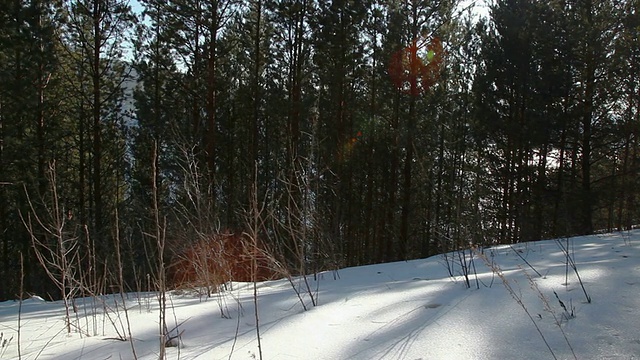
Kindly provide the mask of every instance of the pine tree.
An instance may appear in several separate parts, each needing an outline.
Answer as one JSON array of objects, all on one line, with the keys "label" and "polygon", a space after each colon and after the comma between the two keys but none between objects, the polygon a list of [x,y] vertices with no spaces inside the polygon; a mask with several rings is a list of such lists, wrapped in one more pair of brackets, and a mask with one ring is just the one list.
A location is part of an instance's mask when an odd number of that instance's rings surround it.
[{"label": "pine tree", "polygon": [[638,217],[637,205],[638,195],[638,164],[634,159],[638,159],[638,135],[640,115],[640,88],[639,84],[640,76],[640,18],[638,1],[627,1],[622,8],[622,14],[619,35],[616,39],[615,52],[615,71],[619,80],[618,92],[619,103],[625,104],[616,109],[620,112],[619,119],[618,132],[620,144],[617,155],[620,159],[613,164],[620,164],[619,174],[620,180],[616,182],[612,196],[617,203],[614,216],[616,220],[611,222],[619,231],[632,228],[634,219]]},{"label": "pine tree", "polygon": [[[1,21],[0,36],[1,47],[0,94],[0,166],[3,186],[0,190],[2,221],[2,272],[8,278],[17,278],[15,261],[20,251],[27,260],[25,270],[25,286],[42,290],[47,288],[32,252],[30,239],[19,215],[27,216],[32,210],[42,213],[50,205],[50,167],[64,171],[68,163],[64,157],[66,149],[63,140],[67,131],[64,121],[64,102],[67,96],[61,89],[62,76],[60,70],[60,48],[58,44],[58,36],[63,18],[58,2],[34,1],[29,3],[9,2],[2,8],[8,10],[2,14],[8,16]],[[46,242],[47,234],[37,232],[36,236]],[[12,280],[6,286],[17,286]],[[64,186],[60,186],[61,192],[69,189]],[[2,293],[0,297],[14,295]],[[68,204],[60,204],[66,209]]]},{"label": "pine tree", "polygon": [[62,40],[65,50],[65,77],[74,107],[73,115],[76,122],[76,138],[78,186],[77,205],[81,225],[88,225],[93,240],[97,246],[99,253],[106,253],[110,246],[108,242],[111,226],[114,222],[115,209],[124,200],[125,146],[125,134],[126,128],[123,105],[124,99],[124,84],[129,75],[129,67],[122,62],[128,33],[131,29],[133,19],[130,8],[127,3],[117,0],[102,1],[79,0],[67,3],[68,20]]}]

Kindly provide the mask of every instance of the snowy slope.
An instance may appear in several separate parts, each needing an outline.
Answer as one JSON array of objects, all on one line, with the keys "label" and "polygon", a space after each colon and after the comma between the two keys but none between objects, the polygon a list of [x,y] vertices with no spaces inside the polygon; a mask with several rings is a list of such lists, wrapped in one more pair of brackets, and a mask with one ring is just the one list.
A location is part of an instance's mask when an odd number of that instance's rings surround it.
[{"label": "snowy slope", "polygon": [[[314,307],[300,280],[295,281],[309,311],[305,310],[288,280],[258,283],[258,296],[262,352],[263,359],[526,359],[574,359],[572,349],[578,359],[640,359],[640,231],[628,232],[560,240],[569,249],[587,294],[593,301],[589,303],[574,271],[566,266],[566,257],[557,241],[546,241],[487,249],[473,259],[478,277],[471,273],[471,288],[467,290],[461,276],[450,277],[442,255],[428,259],[352,268],[320,274],[316,283],[311,275],[309,282],[317,294],[319,305]],[[126,319],[112,297],[106,300],[109,309],[88,299],[78,300],[73,334],[66,335],[63,304],[46,302],[34,298],[23,302],[20,323],[20,350],[22,359],[134,359],[131,343],[117,340],[116,328],[126,334]],[[180,325],[174,332],[182,332],[180,347],[167,348],[167,359],[244,359],[259,358],[251,283],[234,284],[233,290],[208,299],[185,293],[168,293],[171,307],[168,313],[169,327]],[[158,359],[158,321],[157,302],[154,294],[129,294],[127,305],[137,358]],[[18,302],[0,302],[0,330],[4,342],[0,350],[0,359],[18,358]],[[101,310],[95,316],[90,313],[95,308]],[[221,318],[221,308],[228,317]],[[462,271],[457,263],[455,273]]]}]

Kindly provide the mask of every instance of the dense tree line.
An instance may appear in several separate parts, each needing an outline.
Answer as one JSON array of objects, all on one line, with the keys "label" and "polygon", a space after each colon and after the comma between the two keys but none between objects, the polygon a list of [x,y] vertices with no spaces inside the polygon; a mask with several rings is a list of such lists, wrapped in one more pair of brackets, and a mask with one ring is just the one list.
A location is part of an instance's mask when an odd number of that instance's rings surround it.
[{"label": "dense tree line", "polygon": [[[157,267],[159,236],[166,240],[166,260],[191,243],[225,231],[248,232],[253,211],[260,208],[259,239],[280,262],[295,272],[414,258],[474,245],[509,243],[631,227],[638,221],[638,131],[640,123],[640,17],[637,0],[495,0],[490,3],[488,18],[479,18],[461,7],[458,0],[332,0],[143,0],[137,13],[121,0],[2,0],[0,15],[0,244],[0,299],[16,297],[20,278],[19,256],[25,257],[24,277],[26,290],[58,296],[37,261],[33,242],[74,249],[73,268],[89,269],[86,276],[106,285],[114,279],[116,263],[123,267],[128,287],[132,288]],[[57,243],[49,227],[57,228],[66,241]]]}]

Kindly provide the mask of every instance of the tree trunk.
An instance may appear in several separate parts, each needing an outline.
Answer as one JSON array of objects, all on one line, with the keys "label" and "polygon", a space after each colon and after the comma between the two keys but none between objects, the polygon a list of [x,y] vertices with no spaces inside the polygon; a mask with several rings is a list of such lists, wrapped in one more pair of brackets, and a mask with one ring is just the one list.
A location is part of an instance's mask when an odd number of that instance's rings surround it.
[{"label": "tree trunk", "polygon": [[[86,130],[85,125],[85,118],[86,114],[85,109],[85,96],[79,97],[78,110],[78,182],[77,186],[78,206],[78,213],[80,224],[83,226],[88,225],[87,221],[85,184],[86,182],[86,150],[87,152],[85,141]],[[85,94],[84,63],[78,64],[79,70],[79,79],[81,92]],[[85,58],[84,50],[83,48],[81,59]]]},{"label": "tree trunk", "polygon": [[[261,90],[260,85],[262,55],[261,52],[261,42],[262,1],[258,0],[256,2],[256,31],[254,41],[254,49],[255,53],[253,75],[254,79],[253,88],[253,116],[251,122],[251,146],[250,150],[251,154],[250,158],[252,163],[251,164],[252,169],[258,164],[259,156],[259,122],[261,102]],[[256,170],[252,172],[252,179],[250,187],[257,186],[259,169],[256,168]],[[260,194],[260,189],[257,188],[258,194]]]},{"label": "tree trunk", "polygon": [[93,1],[93,27],[94,36],[92,60],[92,83],[93,105],[92,109],[93,123],[93,167],[92,172],[93,194],[93,201],[95,236],[98,241],[101,239],[104,221],[103,217],[102,186],[102,174],[101,170],[102,164],[102,145],[101,112],[102,108],[101,97],[101,54],[102,45],[101,28],[102,15],[104,15],[100,6],[101,1]]},{"label": "tree trunk", "polygon": [[391,130],[392,134],[391,153],[390,165],[388,181],[388,203],[386,208],[387,213],[385,222],[386,226],[384,233],[386,243],[383,261],[388,262],[396,259],[395,247],[396,229],[395,224],[396,200],[399,177],[398,171],[399,165],[399,129],[400,107],[401,95],[397,92],[394,101],[394,110]]},{"label": "tree trunk", "polygon": [[[207,91],[206,108],[207,124],[205,132],[206,134],[205,144],[206,154],[206,160],[209,172],[209,180],[212,187],[215,186],[216,162],[216,81],[217,54],[218,20],[218,16],[217,9],[214,9],[209,30],[211,35],[208,51],[207,66],[207,82],[206,93]],[[214,190],[211,194],[215,194]]]},{"label": "tree trunk", "polygon": [[[586,57],[584,79],[585,85],[582,114],[582,155],[581,159],[582,181],[581,187],[582,191],[581,196],[581,217],[580,221],[581,225],[580,234],[589,234],[593,233],[593,202],[591,190],[591,178],[592,126],[594,102],[595,78],[595,62],[594,45],[589,37],[586,37],[584,53]],[[593,12],[591,0],[586,1],[587,33],[591,33],[593,26]]]},{"label": "tree trunk", "polygon": [[406,260],[409,255],[409,240],[410,230],[409,221],[412,203],[411,204],[412,184],[412,166],[414,154],[414,140],[415,118],[415,98],[411,96],[409,104],[409,112],[407,128],[407,135],[406,152],[403,173],[403,194],[401,216],[400,241],[400,249],[399,254],[402,260]]},{"label": "tree trunk", "polygon": [[[8,209],[7,188],[9,184],[1,182],[6,179],[0,178],[0,241],[2,248],[2,266],[0,269],[0,275],[4,279],[8,279],[10,267],[8,250],[9,246],[9,236],[7,236],[8,223],[7,218]],[[7,174],[5,167],[4,145],[5,133],[5,117],[3,103],[4,99],[0,95],[0,174]],[[0,283],[0,299],[6,299],[7,292],[6,288],[7,284],[5,280]]]}]

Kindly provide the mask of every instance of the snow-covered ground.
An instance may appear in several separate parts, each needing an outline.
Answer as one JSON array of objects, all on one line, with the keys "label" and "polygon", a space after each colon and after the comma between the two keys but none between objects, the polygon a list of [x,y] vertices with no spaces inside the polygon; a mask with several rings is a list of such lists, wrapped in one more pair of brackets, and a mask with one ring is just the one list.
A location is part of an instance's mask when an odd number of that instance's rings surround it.
[{"label": "snow-covered ground", "polygon": [[[313,306],[301,280],[294,281],[308,310],[304,311],[300,300],[287,279],[258,283],[259,324],[263,359],[550,359],[595,359],[640,359],[640,230],[622,233],[573,238],[567,244],[587,294],[593,301],[589,303],[575,272],[566,266],[566,255],[555,240],[484,249],[484,260],[477,253],[474,262],[477,279],[471,267],[471,288],[467,289],[461,276],[450,277],[442,255],[420,260],[351,268],[319,274],[317,283],[310,275],[309,280],[319,305]],[[115,339],[127,329],[122,304],[109,297],[106,314],[102,302],[89,299],[76,300],[77,313],[73,314],[73,332],[67,335],[62,303],[33,298],[23,302],[19,320],[19,302],[0,302],[0,359],[18,358],[18,348],[22,359],[134,359],[131,343]],[[236,283],[231,291],[206,298],[190,293],[168,293],[167,323],[174,333],[181,333],[180,346],[167,349],[167,359],[259,359],[252,284]],[[127,305],[135,351],[139,359],[158,359],[158,308],[155,294],[128,294]],[[498,276],[486,262],[492,263],[502,276]],[[461,273],[460,265],[455,263],[455,273]],[[228,317],[221,317],[221,308]]]}]

